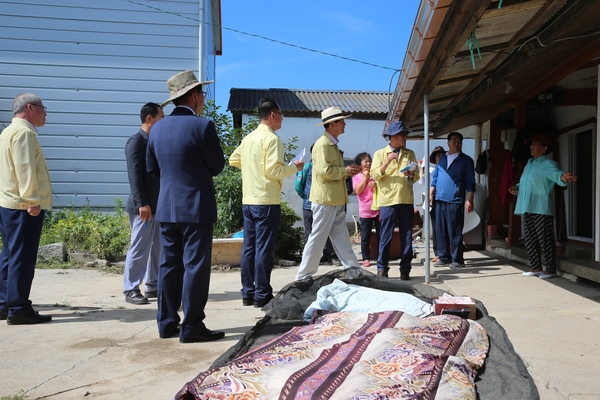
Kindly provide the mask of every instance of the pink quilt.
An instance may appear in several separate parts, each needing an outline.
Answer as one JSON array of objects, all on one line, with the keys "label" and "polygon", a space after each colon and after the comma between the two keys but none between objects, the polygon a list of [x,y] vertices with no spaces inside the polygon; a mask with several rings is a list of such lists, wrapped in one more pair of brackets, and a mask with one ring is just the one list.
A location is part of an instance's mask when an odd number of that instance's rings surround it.
[{"label": "pink quilt", "polygon": [[239,400],[262,399],[451,399],[476,399],[475,380],[476,370],[483,365],[489,346],[485,330],[476,322],[449,315],[418,318],[396,311],[365,314],[340,312],[323,315],[313,324],[295,328],[223,366],[201,373],[176,395],[176,399],[231,399]]}]

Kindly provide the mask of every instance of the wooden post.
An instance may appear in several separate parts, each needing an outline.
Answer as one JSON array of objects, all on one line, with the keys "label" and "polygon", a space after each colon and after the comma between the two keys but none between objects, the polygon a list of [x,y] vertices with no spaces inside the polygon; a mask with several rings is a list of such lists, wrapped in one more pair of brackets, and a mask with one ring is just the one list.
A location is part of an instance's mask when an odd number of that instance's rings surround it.
[{"label": "wooden post", "polygon": [[[518,244],[520,233],[520,223],[521,217],[514,214],[514,212],[516,197],[513,197],[510,206],[508,237],[508,241],[509,245]],[[514,122],[515,128],[519,131],[524,130],[526,123],[526,102],[521,102],[515,107]],[[523,162],[517,161],[513,173],[515,183],[519,182],[521,176],[524,168]]]}]

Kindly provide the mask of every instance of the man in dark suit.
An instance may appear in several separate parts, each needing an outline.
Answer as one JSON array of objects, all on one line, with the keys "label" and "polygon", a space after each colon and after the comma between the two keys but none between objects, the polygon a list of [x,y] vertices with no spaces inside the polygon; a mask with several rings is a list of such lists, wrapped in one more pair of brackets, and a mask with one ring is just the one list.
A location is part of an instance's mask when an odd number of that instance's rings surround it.
[{"label": "man in dark suit", "polygon": [[[173,101],[176,107],[172,113],[161,120],[152,128],[146,159],[148,172],[160,175],[160,190],[155,219],[160,223],[162,250],[158,281],[158,310],[157,317],[159,336],[166,339],[179,333],[181,343],[201,342],[224,338],[224,332],[208,330],[203,321],[205,317],[204,308],[207,303],[210,277],[213,226],[216,221],[217,211],[213,178],[223,170],[225,161],[213,121],[197,116],[204,108],[204,94],[201,87],[213,81],[199,82],[191,71],[183,71],[170,78],[167,83],[171,96],[162,105]],[[182,303],[184,318],[179,329],[178,310]]]},{"label": "man in dark suit", "polygon": [[[142,107],[140,113],[142,124],[140,130],[128,139],[125,147],[125,151],[130,189],[130,194],[126,206],[131,228],[131,239],[124,270],[124,293],[126,302],[137,305],[149,303],[148,298],[157,298],[157,287],[158,267],[161,253],[160,234],[160,227],[153,216],[156,211],[160,182],[158,177],[147,172],[146,165],[146,151],[151,127],[165,116],[161,106],[155,103],[149,102]],[[141,294],[139,287],[145,277],[145,296]]]}]

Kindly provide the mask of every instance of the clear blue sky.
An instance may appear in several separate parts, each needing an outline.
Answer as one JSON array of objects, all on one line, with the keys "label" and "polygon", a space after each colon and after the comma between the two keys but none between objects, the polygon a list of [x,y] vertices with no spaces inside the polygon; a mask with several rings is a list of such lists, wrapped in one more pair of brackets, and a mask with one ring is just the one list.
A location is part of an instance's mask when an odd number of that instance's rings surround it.
[{"label": "clear blue sky", "polygon": [[[312,49],[395,69],[401,69],[420,0],[373,0],[369,1],[343,0],[260,2],[222,0],[222,27],[229,28]],[[316,53],[223,29],[223,55],[217,57],[216,81],[216,101],[222,112],[226,112],[230,88],[276,88],[338,90],[368,90],[389,91],[393,71]],[[398,78],[398,73],[393,78],[391,89],[393,92]]]}]

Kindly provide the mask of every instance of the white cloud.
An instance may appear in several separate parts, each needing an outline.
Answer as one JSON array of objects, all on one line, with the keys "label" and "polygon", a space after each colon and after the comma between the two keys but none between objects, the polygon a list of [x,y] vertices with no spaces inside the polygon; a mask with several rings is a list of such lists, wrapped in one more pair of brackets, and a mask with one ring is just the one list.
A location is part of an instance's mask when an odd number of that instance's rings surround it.
[{"label": "white cloud", "polygon": [[333,11],[329,12],[322,12],[321,15],[328,20],[336,22],[341,25],[340,29],[344,29],[352,33],[357,34],[363,34],[372,31],[374,27],[372,22],[369,20],[356,17],[352,15],[342,13],[338,11],[334,12]]}]

